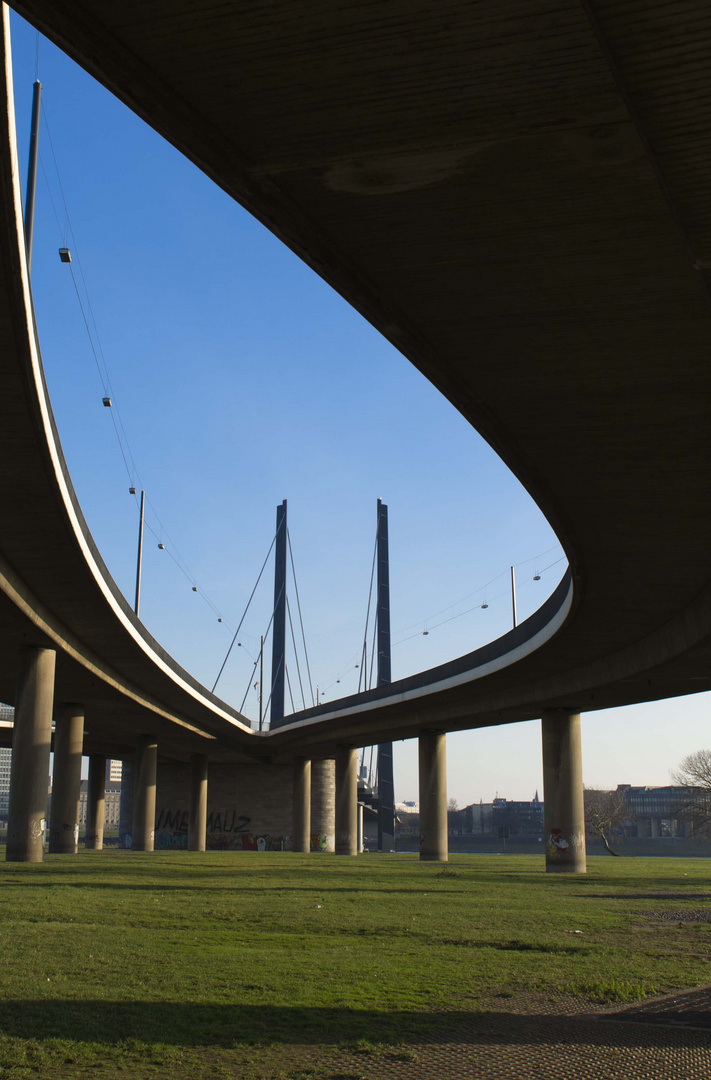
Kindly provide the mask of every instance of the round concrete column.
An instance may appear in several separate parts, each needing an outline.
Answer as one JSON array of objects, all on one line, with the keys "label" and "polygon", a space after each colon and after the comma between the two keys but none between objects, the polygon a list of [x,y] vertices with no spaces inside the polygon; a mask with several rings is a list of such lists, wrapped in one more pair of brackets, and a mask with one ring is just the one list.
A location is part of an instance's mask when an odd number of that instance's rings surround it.
[{"label": "round concrete column", "polygon": [[119,849],[132,847],[133,828],[134,776],[134,762],[123,758],[122,765],[121,790],[119,820]]},{"label": "round concrete column", "polygon": [[157,758],[157,744],[154,736],[141,736],[138,741],[135,754],[134,777],[133,844],[133,850],[149,852],[154,850]]},{"label": "round concrete column", "polygon": [[205,754],[192,754],[190,762],[190,790],[188,844],[188,850],[205,852],[206,848],[207,801],[208,785],[208,760]]},{"label": "round concrete column", "polygon": [[86,850],[102,850],[105,814],[106,756],[94,754],[89,756],[89,764],[87,794],[87,808],[85,842]]},{"label": "round concrete column", "polygon": [[358,855],[358,827],[357,778],[357,752],[356,748],[339,747],[335,761],[336,784],[335,801],[335,854],[340,855]]},{"label": "round concrete column", "polygon": [[23,651],[20,657],[15,704],[6,860],[11,861],[41,862],[43,858],[46,822],[56,653],[53,649],[34,648]]},{"label": "round concrete column", "polygon": [[586,873],[586,859],[580,715],[566,710],[546,710],[542,717],[542,730],[546,871],[562,873]]},{"label": "round concrete column", "polygon": [[49,852],[60,854],[76,854],[78,849],[79,817],[79,807],[84,721],[84,708],[77,705],[66,705],[57,710],[54,743],[54,760],[49,839]]},{"label": "round concrete column", "polygon": [[420,861],[448,862],[447,809],[446,760],[446,733],[431,731],[422,731],[419,735],[418,744],[420,812]]},{"label": "round concrete column", "polygon": [[316,838],[319,851],[333,853],[335,848],[335,761],[331,759],[318,761],[312,761],[311,776],[311,832]]},{"label": "round concrete column", "polygon": [[308,853],[310,849],[311,791],[311,761],[307,759],[298,759],[294,762],[293,773],[292,850],[298,853]]}]

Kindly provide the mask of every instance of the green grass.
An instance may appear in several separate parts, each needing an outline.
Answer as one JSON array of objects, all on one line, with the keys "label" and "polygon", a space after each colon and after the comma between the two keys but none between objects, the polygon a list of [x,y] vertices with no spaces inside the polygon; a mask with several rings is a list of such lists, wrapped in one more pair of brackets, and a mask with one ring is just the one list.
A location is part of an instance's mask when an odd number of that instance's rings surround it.
[{"label": "green grass", "polygon": [[711,894],[711,864],[705,860],[591,859],[588,876],[544,875],[541,857],[454,855],[447,869],[406,856],[367,856],[356,859],[260,853],[158,853],[151,855],[106,852],[49,857],[42,866],[0,863],[0,922],[4,952],[0,966],[0,1080],[39,1076],[116,1078],[121,1077],[329,1077],[329,1055],[344,1045],[406,1056],[408,1041],[499,995],[503,1001],[529,989],[551,998],[572,994],[596,1002],[628,1002],[656,993],[711,981],[711,924],[650,918],[650,913],[703,909],[699,894]]}]

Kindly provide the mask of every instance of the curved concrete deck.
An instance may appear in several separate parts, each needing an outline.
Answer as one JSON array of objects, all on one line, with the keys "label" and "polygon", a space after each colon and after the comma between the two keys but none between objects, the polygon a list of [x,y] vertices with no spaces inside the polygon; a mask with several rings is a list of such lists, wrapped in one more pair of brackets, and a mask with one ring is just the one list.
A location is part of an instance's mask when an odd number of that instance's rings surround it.
[{"label": "curved concrete deck", "polygon": [[9,161],[3,160],[0,313],[3,353],[1,494],[8,524],[0,540],[7,584],[0,614],[0,695],[11,699],[10,672],[20,643],[60,642],[58,696],[87,702],[107,744],[151,727],[165,749],[181,754],[214,737],[237,753],[329,753],[337,741],[360,743],[406,737],[427,726],[451,730],[537,717],[550,706],[586,711],[711,688],[710,447],[711,327],[705,277],[711,262],[711,214],[705,188],[711,74],[702,60],[711,45],[711,17],[705,3],[652,3],[485,3],[292,5],[284,0],[262,7],[175,3],[96,0],[89,10],[66,0],[22,0],[13,5],[176,145],[313,266],[419,367],[502,456],[546,514],[568,553],[572,575],[545,607],[554,634],[531,622],[495,644],[496,663],[485,650],[374,693],[300,713],[279,731],[260,737],[243,730],[239,717],[179,670],[135,622],[91,545],[61,463],[33,345]]}]

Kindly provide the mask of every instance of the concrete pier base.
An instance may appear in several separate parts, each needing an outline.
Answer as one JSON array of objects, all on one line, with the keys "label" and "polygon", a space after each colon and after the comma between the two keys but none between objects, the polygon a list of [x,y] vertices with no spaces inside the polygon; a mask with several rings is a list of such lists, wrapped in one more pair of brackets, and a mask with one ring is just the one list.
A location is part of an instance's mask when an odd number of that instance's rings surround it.
[{"label": "concrete pier base", "polygon": [[542,735],[546,861],[546,873],[586,873],[586,859],[580,714],[558,709],[545,711],[542,717]]},{"label": "concrete pier base", "polygon": [[292,844],[292,851],[299,853],[309,853],[311,833],[310,827],[311,817],[311,761],[307,759],[299,759],[294,763],[293,772]]},{"label": "concrete pier base", "polygon": [[85,841],[85,847],[89,850],[102,850],[105,816],[106,756],[93,754],[89,756],[89,765],[87,791],[87,811]]},{"label": "concrete pier base", "polygon": [[311,833],[316,839],[319,851],[333,853],[335,849],[335,762],[332,758],[318,761],[312,761],[311,778]]},{"label": "concrete pier base", "polygon": [[30,648],[21,654],[18,674],[12,752],[11,779],[6,857],[7,861],[42,862],[46,824],[56,652],[52,649]]},{"label": "concrete pier base", "polygon": [[423,731],[419,733],[418,748],[419,770],[420,820],[420,861],[448,862],[447,801],[446,768],[446,736],[443,732]]},{"label": "concrete pier base", "polygon": [[84,723],[84,709],[77,705],[67,705],[57,710],[54,743],[54,758],[49,838],[49,852],[57,854],[76,854],[78,849],[79,819],[79,805]]},{"label": "concrete pier base", "polygon": [[156,792],[157,745],[154,736],[141,736],[136,746],[134,769],[133,838],[132,846],[134,850],[147,852],[154,851]]},{"label": "concrete pier base", "polygon": [[335,801],[335,854],[340,855],[358,855],[358,813],[357,790],[357,748],[338,747],[335,763],[336,784]]},{"label": "concrete pier base", "polygon": [[188,841],[188,850],[205,852],[206,847],[207,802],[208,786],[208,760],[205,754],[193,754],[190,761],[190,791]]}]

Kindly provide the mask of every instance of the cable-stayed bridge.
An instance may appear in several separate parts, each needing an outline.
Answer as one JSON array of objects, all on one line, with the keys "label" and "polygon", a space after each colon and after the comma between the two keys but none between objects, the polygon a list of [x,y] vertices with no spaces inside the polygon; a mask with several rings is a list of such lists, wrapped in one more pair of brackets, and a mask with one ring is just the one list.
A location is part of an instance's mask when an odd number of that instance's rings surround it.
[{"label": "cable-stayed bridge", "polygon": [[[565,549],[571,570],[538,613],[496,642],[439,668],[294,714],[282,728],[261,734],[185,672],[151,639],[111,580],[81,518],[51,417],[32,314],[12,116],[3,111],[0,156],[0,322],[2,366],[0,487],[3,503],[0,696],[16,704],[19,716],[46,717],[54,703],[86,716],[84,746],[89,753],[137,757],[143,842],[151,843],[150,777],[157,752],[176,763],[194,758],[254,769],[295,765],[294,820],[305,834],[305,762],[336,760],[336,820],[350,822],[356,747],[411,736],[421,739],[421,782],[433,811],[426,833],[439,829],[445,732],[544,716],[548,810],[559,817],[567,847],[551,846],[551,866],[579,866],[577,713],[711,689],[711,600],[708,565],[709,398],[708,207],[705,161],[711,75],[698,58],[708,52],[711,18],[705,4],[574,2],[510,7],[445,0],[439,5],[270,5],[270,9],[175,2],[168,13],[156,0],[116,5],[25,0],[13,6],[142,116],[284,240],[391,340],[489,441],[544,511]],[[29,852],[39,818],[28,800],[21,814]],[[216,103],[212,80],[224,88]]]}]

